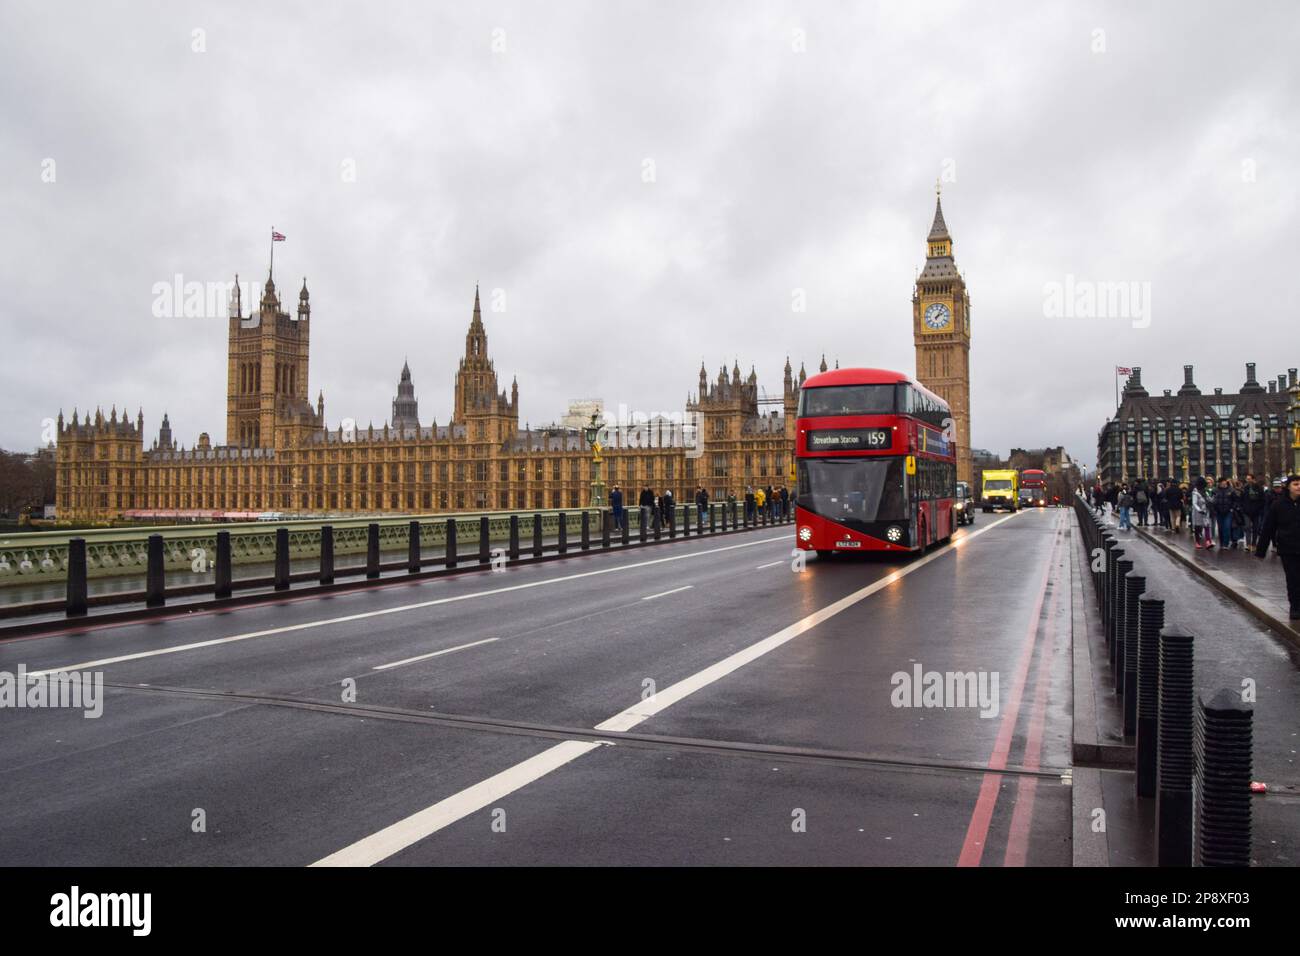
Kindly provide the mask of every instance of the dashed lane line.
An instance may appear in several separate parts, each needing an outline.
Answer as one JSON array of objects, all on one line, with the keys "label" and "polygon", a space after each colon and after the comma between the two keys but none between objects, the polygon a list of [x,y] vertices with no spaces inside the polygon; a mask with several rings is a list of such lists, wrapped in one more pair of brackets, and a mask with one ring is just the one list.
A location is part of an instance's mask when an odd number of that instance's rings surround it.
[{"label": "dashed lane line", "polygon": [[688,585],[651,595],[642,597],[641,601],[647,601],[688,590],[694,587],[693,585]]},{"label": "dashed lane line", "polygon": [[380,671],[428,659],[481,645],[498,641],[500,638],[488,638],[469,643],[385,664],[372,667],[372,670]]}]

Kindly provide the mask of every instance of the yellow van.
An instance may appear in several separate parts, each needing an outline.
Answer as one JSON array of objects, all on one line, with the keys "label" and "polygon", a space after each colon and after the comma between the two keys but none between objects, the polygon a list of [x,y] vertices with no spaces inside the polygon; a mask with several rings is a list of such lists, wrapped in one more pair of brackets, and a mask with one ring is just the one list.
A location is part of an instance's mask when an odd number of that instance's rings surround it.
[{"label": "yellow van", "polygon": [[984,470],[982,476],[981,508],[986,514],[998,508],[1005,508],[1010,511],[1015,512],[1018,506],[1019,474],[1016,470]]}]

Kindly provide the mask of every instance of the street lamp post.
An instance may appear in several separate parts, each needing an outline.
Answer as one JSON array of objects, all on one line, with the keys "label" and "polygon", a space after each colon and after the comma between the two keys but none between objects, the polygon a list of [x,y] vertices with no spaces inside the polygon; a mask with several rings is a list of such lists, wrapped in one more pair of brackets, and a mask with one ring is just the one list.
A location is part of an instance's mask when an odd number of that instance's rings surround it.
[{"label": "street lamp post", "polygon": [[601,471],[602,456],[601,456],[602,446],[599,439],[602,428],[599,419],[599,413],[593,412],[590,422],[584,429],[584,436],[592,451],[593,475],[591,486],[591,506],[595,508],[603,508],[606,502],[605,493],[605,486]]},{"label": "street lamp post", "polygon": [[1292,465],[1291,474],[1300,474],[1300,381],[1291,386],[1289,390],[1291,402],[1288,412],[1288,417],[1292,435]]}]

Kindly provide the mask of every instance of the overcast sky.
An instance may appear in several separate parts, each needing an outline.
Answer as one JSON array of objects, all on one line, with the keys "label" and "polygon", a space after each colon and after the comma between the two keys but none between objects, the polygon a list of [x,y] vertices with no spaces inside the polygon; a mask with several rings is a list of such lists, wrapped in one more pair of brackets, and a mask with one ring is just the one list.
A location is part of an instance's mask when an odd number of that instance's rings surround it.
[{"label": "overcast sky", "polygon": [[[42,419],[92,405],[143,407],[150,441],[166,409],[180,443],[225,439],[225,318],[154,316],[155,282],[266,279],[270,227],[286,234],[274,262],[289,305],[306,275],[313,303],[310,395],[324,389],[327,420],[386,421],[404,357],[409,358],[423,422],[446,422],[476,281],[482,284],[489,346],[503,389],[518,375],[523,420],[549,423],[581,396],[643,410],[680,410],[704,360],[711,378],[737,360],[776,396],[785,360],[914,369],[910,298],[941,175],[945,214],[972,297],[972,444],[997,451],[1059,443],[1090,466],[1099,427],[1113,410],[1113,366],[1138,364],[1151,391],[1179,385],[1186,361],[1203,389],[1239,387],[1249,360],[1267,377],[1300,363],[1295,304],[1300,16],[1295,3],[628,3],[75,3],[7,1],[0,9],[0,306],[6,410],[0,418],[0,447],[30,449],[40,442]],[[1119,317],[1048,316],[1049,289],[1072,275],[1076,283],[1135,282],[1151,293]],[[493,289],[504,290],[505,311],[490,311]]]}]

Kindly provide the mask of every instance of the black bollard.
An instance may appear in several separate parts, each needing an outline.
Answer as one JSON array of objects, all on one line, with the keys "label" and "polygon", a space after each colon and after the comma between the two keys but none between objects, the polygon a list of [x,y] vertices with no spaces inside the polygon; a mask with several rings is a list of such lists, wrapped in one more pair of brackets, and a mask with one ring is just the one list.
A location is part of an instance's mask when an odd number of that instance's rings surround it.
[{"label": "black bollard", "polygon": [[581,513],[580,526],[580,549],[584,551],[589,550],[590,546],[590,513],[584,509]]},{"label": "black bollard", "polygon": [[488,516],[482,515],[479,522],[479,564],[484,565],[489,564],[490,560],[490,525]]},{"label": "black bollard", "polygon": [[289,546],[289,532],[287,528],[277,528],[275,537],[274,590],[289,590],[290,563]]},{"label": "black bollard", "polygon": [[533,556],[540,558],[543,554],[542,517],[539,513],[535,513],[533,517]]},{"label": "black bollard", "polygon": [[147,548],[146,606],[151,607],[164,606],[165,600],[164,542],[160,534],[155,533],[148,536]]},{"label": "black bollard", "polygon": [[[325,524],[321,528],[319,584],[324,585],[330,585],[334,583],[334,544],[333,527]],[[221,546],[219,536],[218,541],[218,556],[220,556]]]},{"label": "black bollard", "polygon": [[647,510],[644,506],[639,509],[639,540],[643,545],[647,539]]},{"label": "black bollard", "polygon": [[1126,615],[1122,650],[1119,656],[1120,677],[1120,691],[1122,695],[1123,732],[1126,737],[1136,734],[1137,698],[1137,658],[1140,621],[1139,600],[1145,589],[1145,577],[1131,572],[1125,579],[1126,594],[1125,601]]},{"label": "black bollard", "polygon": [[710,534],[716,533],[717,529],[716,519],[717,505],[715,504],[709,504],[709,530]]},{"label": "black bollard", "polygon": [[1123,646],[1123,631],[1127,618],[1125,577],[1134,569],[1132,561],[1121,557],[1116,563],[1115,579],[1113,589],[1112,634],[1110,648],[1110,661],[1115,692],[1122,692],[1121,677]]},{"label": "black bollard", "polygon": [[509,521],[509,532],[508,559],[513,562],[518,560],[520,551],[519,540],[519,523],[517,514],[511,514]]},{"label": "black bollard", "polygon": [[216,599],[225,599],[230,597],[232,593],[232,556],[230,531],[218,531],[216,535],[216,545],[214,571],[215,588],[214,595]]},{"label": "black bollard", "polygon": [[737,502],[731,502],[731,525],[733,530],[736,529],[738,522],[737,514],[738,504]]},{"label": "black bollard", "polygon": [[409,525],[408,540],[408,572],[412,574],[418,573],[421,569],[422,552],[421,547],[421,531],[419,521],[411,521]]},{"label": "black bollard", "polygon": [[692,517],[696,512],[696,507],[693,505],[687,505],[683,515],[683,537],[689,538],[691,534],[692,522]]},{"label": "black bollard", "polygon": [[724,502],[721,509],[721,532],[726,533],[728,529],[728,513],[729,509]]},{"label": "black bollard", "polygon": [[65,613],[67,617],[77,617],[86,615],[88,606],[86,543],[84,538],[74,537],[68,541],[68,559]]},{"label": "black bollard", "polygon": [[567,515],[563,512],[558,513],[557,551],[561,556],[567,553]]},{"label": "black bollard", "polygon": [[1190,866],[1192,861],[1192,801],[1194,697],[1194,642],[1190,635],[1166,629],[1159,638],[1157,796],[1156,820],[1157,866]]},{"label": "black bollard", "polygon": [[1164,623],[1164,601],[1145,593],[1139,600],[1139,626],[1137,642],[1136,679],[1137,714],[1136,719],[1136,795],[1149,798],[1156,795],[1158,735],[1159,635]]},{"label": "black bollard", "polygon": [[602,509],[601,514],[601,548],[608,549],[611,544],[611,530],[612,516],[611,512]]},{"label": "black bollard", "polygon": [[668,536],[670,540],[675,539],[676,535],[676,506],[669,509],[667,516],[668,532]]},{"label": "black bollard", "polygon": [[446,520],[445,543],[445,567],[451,569],[457,567],[458,533],[457,519],[450,518]]},{"label": "black bollard", "polygon": [[1208,701],[1202,696],[1197,709],[1194,748],[1193,805],[1195,809],[1192,863],[1199,867],[1249,867],[1252,847],[1252,792],[1253,711],[1237,694],[1222,688]]},{"label": "black bollard", "polygon": [[661,518],[661,511],[657,508],[652,509],[652,527],[654,539],[656,541],[660,540],[662,523]]},{"label": "black bollard", "polygon": [[1113,641],[1116,566],[1119,559],[1123,557],[1125,551],[1117,545],[1109,550],[1104,580],[1104,604],[1103,621],[1108,649]]},{"label": "black bollard", "polygon": [[367,579],[377,579],[380,575],[380,566],[379,527],[378,523],[372,522],[367,525],[367,546],[366,569],[365,573]]},{"label": "black bollard", "polygon": [[629,545],[630,539],[630,511],[624,510],[621,531],[621,545],[625,547]]}]

